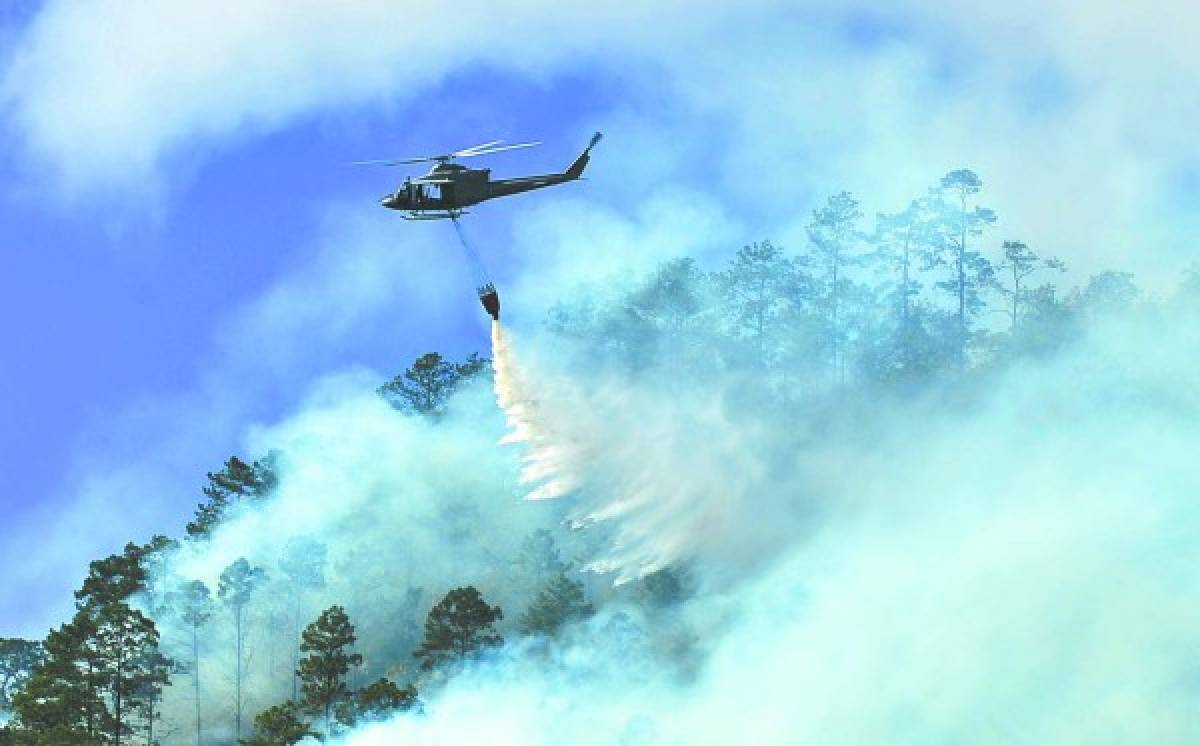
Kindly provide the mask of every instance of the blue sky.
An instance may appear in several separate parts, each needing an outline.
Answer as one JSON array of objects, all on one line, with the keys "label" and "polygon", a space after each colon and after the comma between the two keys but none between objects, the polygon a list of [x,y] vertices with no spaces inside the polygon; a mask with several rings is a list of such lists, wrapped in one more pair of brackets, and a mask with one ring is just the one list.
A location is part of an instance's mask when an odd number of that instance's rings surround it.
[{"label": "blue sky", "polygon": [[[542,172],[561,168],[584,143],[577,137],[563,143],[562,136],[587,127],[587,115],[613,95],[599,76],[573,75],[536,85],[479,71],[456,76],[430,91],[430,103],[388,114],[364,109],[305,122],[230,150],[199,167],[188,183],[173,191],[160,216],[109,223],[102,206],[49,204],[11,192],[0,208],[9,265],[0,288],[4,334],[12,354],[1,375],[0,406],[6,415],[0,434],[9,479],[1,498],[5,539],[44,531],[80,488],[79,453],[101,453],[101,459],[142,459],[158,435],[114,443],[110,424],[131,406],[194,392],[212,367],[223,321],[268,291],[290,268],[311,261],[326,205],[370,213],[404,171],[350,167],[349,160],[445,150],[491,138],[545,137],[548,147],[522,157],[499,156],[490,164],[500,173]],[[461,287],[446,293],[436,328],[424,329],[406,320],[402,297],[363,328],[350,330],[332,349],[306,351],[287,374],[252,387],[243,414],[249,420],[269,420],[286,411],[313,376],[335,366],[365,365],[388,375],[403,369],[417,353],[437,349],[456,356],[486,349],[469,272],[446,226],[411,226],[394,218],[395,251],[404,251],[406,230],[436,234],[447,275],[461,275]],[[101,542],[80,535],[81,543],[107,553],[127,539],[142,541],[152,532],[177,533],[197,500],[205,472],[239,449],[236,432],[223,432],[182,463],[169,492],[132,496],[110,516],[119,529],[101,531]],[[23,595],[58,608],[74,577],[20,585]],[[496,121],[470,109],[489,90],[503,90],[513,113]],[[19,166],[8,163],[2,176],[5,184],[20,184]],[[398,277],[397,290],[421,279]],[[79,577],[87,566],[76,562]]]},{"label": "blue sky", "polygon": [[340,11],[320,2],[230,4],[224,11],[135,1],[105,8],[53,1],[17,4],[0,16],[0,122],[7,146],[0,155],[0,322],[8,353],[0,374],[0,444],[7,479],[0,493],[0,557],[6,564],[0,634],[39,635],[64,614],[88,561],[156,533],[178,534],[198,497],[204,473],[242,449],[250,431],[299,407],[322,376],[363,367],[388,376],[428,349],[457,356],[486,348],[486,326],[471,292],[471,277],[446,226],[405,224],[375,204],[405,171],[352,168],[347,161],[425,153],[495,139],[546,141],[539,149],[495,156],[488,164],[499,174],[536,173],[566,165],[596,128],[606,131],[587,182],[481,207],[470,222],[517,324],[535,324],[552,299],[680,252],[712,257],[764,236],[801,249],[807,212],[828,192],[851,188],[871,212],[898,208],[949,169],[970,164],[983,175],[1006,238],[1020,238],[1066,258],[1077,279],[1105,267],[1134,270],[1154,290],[1190,261],[1194,203],[1180,200],[1175,185],[1198,166],[1190,127],[1199,104],[1188,92],[1200,62],[1185,33],[1146,25],[1132,10],[1079,8],[1073,3],[1015,3],[974,14],[913,0],[881,14],[866,3],[665,4],[649,9],[541,4],[463,6],[457,25],[414,8],[397,18],[383,2]]}]

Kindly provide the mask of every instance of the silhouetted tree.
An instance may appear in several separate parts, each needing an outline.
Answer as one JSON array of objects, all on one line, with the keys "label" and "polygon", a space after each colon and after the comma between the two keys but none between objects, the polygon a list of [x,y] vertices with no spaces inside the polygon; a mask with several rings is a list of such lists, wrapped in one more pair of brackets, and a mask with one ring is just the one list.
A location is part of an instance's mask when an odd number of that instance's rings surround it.
[{"label": "silhouetted tree", "polygon": [[45,739],[44,743],[98,743],[111,728],[111,716],[102,698],[102,688],[105,672],[95,645],[96,626],[90,614],[80,610],[71,621],[50,632],[44,643],[44,660],[34,671],[22,689],[13,696],[15,730],[36,735]]},{"label": "silhouetted tree", "polygon": [[155,724],[162,719],[161,706],[164,690],[169,684],[171,674],[177,672],[176,663],[158,651],[157,647],[148,650],[135,661],[137,673],[133,681],[131,705],[136,716],[142,722],[147,744],[152,745],[158,743],[155,734]]},{"label": "silhouetted tree", "polygon": [[337,721],[343,725],[350,727],[366,722],[383,721],[395,713],[409,710],[419,707],[418,692],[412,684],[400,687],[387,678],[381,678],[355,693],[352,698],[340,704],[337,709]]},{"label": "silhouetted tree", "polygon": [[89,573],[82,585],[74,594],[78,608],[98,608],[109,603],[126,601],[131,595],[146,590],[148,580],[146,563],[149,556],[172,548],[176,543],[163,536],[155,536],[149,543],[142,545],[127,543],[122,553],[110,556],[104,559],[92,561],[89,566]]},{"label": "silhouetted tree", "polygon": [[144,709],[148,700],[156,701],[162,688],[167,682],[168,663],[158,650],[159,635],[153,621],[138,611],[119,601],[105,605],[95,612],[95,648],[104,686],[111,708],[111,715],[106,730],[110,741],[119,744],[125,735],[132,733],[131,720],[136,710]]},{"label": "silhouetted tree", "polygon": [[641,598],[651,607],[664,608],[677,604],[687,598],[688,594],[684,580],[685,576],[684,571],[667,567],[643,576],[638,587],[638,592]]},{"label": "silhouetted tree", "polygon": [[567,577],[565,573],[561,573],[549,581],[519,620],[520,630],[526,634],[538,634],[550,637],[555,636],[564,625],[587,618],[594,612],[592,605],[586,601],[582,584]]},{"label": "silhouetted tree", "polygon": [[191,539],[207,538],[224,517],[229,508],[243,501],[262,499],[274,489],[278,482],[277,472],[279,456],[278,452],[270,452],[264,459],[248,464],[234,455],[229,458],[221,470],[207,473],[208,484],[202,489],[207,501],[198,504],[195,514],[195,519],[187,524],[186,530]]},{"label": "silhouetted tree", "polygon": [[473,353],[462,363],[447,362],[438,352],[430,352],[418,358],[408,369],[380,387],[376,392],[398,410],[405,413],[436,417],[442,414],[450,397],[463,382],[488,369],[490,361]]},{"label": "silhouetted tree", "polygon": [[245,746],[291,746],[309,737],[318,736],[300,716],[298,705],[292,701],[268,708],[257,715],[254,720],[255,734],[249,739],[238,741]]},{"label": "silhouetted tree", "polygon": [[356,640],[354,628],[342,607],[335,605],[326,610],[304,630],[301,650],[309,654],[300,660],[297,671],[303,689],[303,705],[306,711],[315,714],[323,713],[326,726],[326,735],[330,733],[332,709],[350,694],[344,679],[351,666],[362,663],[362,655],[348,652]]},{"label": "silhouetted tree", "polygon": [[484,600],[478,590],[471,585],[452,590],[430,610],[425,623],[425,638],[420,647],[414,652],[414,656],[422,659],[422,669],[429,670],[447,660],[462,660],[475,655],[483,649],[500,645],[503,641],[492,625],[504,617],[500,607],[489,606]]}]

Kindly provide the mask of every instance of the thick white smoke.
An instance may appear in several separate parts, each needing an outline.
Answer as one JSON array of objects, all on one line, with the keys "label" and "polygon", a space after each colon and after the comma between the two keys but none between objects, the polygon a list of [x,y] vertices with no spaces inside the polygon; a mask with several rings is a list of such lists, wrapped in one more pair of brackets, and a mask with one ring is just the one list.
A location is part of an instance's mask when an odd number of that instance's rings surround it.
[{"label": "thick white smoke", "polygon": [[[322,381],[297,415],[253,431],[246,449],[255,454],[278,448],[280,482],[270,500],[234,511],[206,542],[184,542],[168,559],[145,602],[148,609],[171,597],[181,583],[200,580],[217,596],[220,572],[241,556],[266,572],[266,582],[252,597],[248,609],[243,737],[255,713],[293,697],[294,621],[305,626],[330,604],[344,605],[356,628],[364,664],[350,674],[356,688],[384,675],[403,681],[417,675],[411,651],[419,642],[425,613],[450,588],[471,583],[511,614],[506,633],[532,593],[526,572],[518,564],[524,538],[539,527],[554,531],[568,560],[576,550],[569,534],[558,531],[563,509],[554,503],[521,504],[509,455],[494,446],[503,428],[489,391],[482,384],[460,392],[439,422],[399,414],[373,392],[381,376],[363,371]],[[207,742],[221,743],[233,733],[234,630],[231,611],[216,599],[211,618],[201,627],[201,710]],[[168,743],[189,743],[195,704],[189,674],[183,674],[166,691],[164,732]],[[317,542],[325,547],[321,587],[301,588],[284,572],[283,559],[294,542]],[[191,631],[174,611],[155,612],[167,653],[191,667]]]},{"label": "thick white smoke", "polygon": [[[704,662],[692,677],[650,676],[594,623],[575,629],[548,662],[512,646],[509,661],[480,667],[433,693],[427,715],[406,715],[351,735],[345,744],[453,744],[483,737],[498,743],[999,743],[1192,742],[1200,735],[1194,716],[1200,587],[1196,582],[1199,472],[1190,453],[1200,433],[1200,384],[1192,368],[1200,343],[1194,318],[1177,310],[1132,321],[1098,321],[1084,341],[1053,360],[1019,365],[946,402],[880,400],[868,409],[847,405],[843,417],[822,414],[828,430],[800,447],[787,430],[813,428],[814,421],[769,424],[769,438],[747,439],[748,428],[731,423],[694,435],[697,418],[664,416],[669,406],[629,386],[630,417],[612,421],[611,442],[590,441],[590,460],[658,475],[656,486],[676,480],[688,499],[668,521],[654,500],[629,502],[621,480],[593,484],[598,472],[587,472],[580,491],[616,504],[618,534],[655,537],[678,556],[727,567],[731,543],[777,558],[692,601],[677,613]],[[692,455],[698,441],[710,441],[705,455],[727,455],[712,465],[670,453],[673,446]],[[810,516],[802,531],[780,532],[775,524],[790,512]],[[682,388],[669,398],[676,411],[705,405]],[[651,425],[642,432],[625,427],[643,417]],[[706,525],[696,515],[720,516]]]}]

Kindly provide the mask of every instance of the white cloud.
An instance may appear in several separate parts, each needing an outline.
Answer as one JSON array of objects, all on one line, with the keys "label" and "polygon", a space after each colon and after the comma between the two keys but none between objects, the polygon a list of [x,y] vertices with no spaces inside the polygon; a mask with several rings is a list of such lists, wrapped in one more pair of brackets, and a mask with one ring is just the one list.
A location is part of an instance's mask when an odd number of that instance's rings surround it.
[{"label": "white cloud", "polygon": [[[10,56],[1,90],[29,156],[56,172],[69,192],[160,183],[173,164],[203,160],[210,151],[316,116],[362,105],[405,106],[452,72],[480,64],[541,80],[565,69],[590,69],[625,80],[643,103],[638,110],[619,104],[613,120],[637,146],[635,159],[612,153],[634,195],[641,182],[711,174],[712,198],[781,223],[831,190],[850,187],[870,209],[896,209],[949,169],[970,164],[986,179],[985,199],[1002,214],[993,241],[1015,236],[1065,258],[1083,273],[1118,264],[1136,271],[1159,287],[1192,247],[1174,192],[1180,168],[1196,164],[1192,131],[1200,105],[1189,93],[1200,59],[1188,34],[1198,12],[1192,3],[1169,3],[1151,13],[1134,6],[1059,2],[956,6],[913,0],[881,9],[870,4],[759,3],[733,8],[720,3],[635,5],[526,3],[457,5],[452,23],[435,6],[329,2],[168,4],[143,1],[114,4],[50,2]],[[662,162],[660,171],[627,166],[648,157]],[[853,42],[855,23],[878,40]],[[699,135],[710,151],[696,159],[693,142]],[[503,109],[503,91],[487,106]]]},{"label": "white cloud", "polygon": [[[619,28],[645,40],[649,30],[637,12],[606,10],[602,3],[583,13],[563,13],[554,2],[522,3],[505,8],[483,3],[456,6],[451,20],[439,6],[372,1],[349,5],[328,0],[302,0],[283,4],[262,0],[194,5],[137,1],[118,4],[48,3],[11,55],[2,90],[15,123],[32,155],[56,168],[67,186],[77,188],[115,183],[127,187],[158,173],[165,159],[187,156],[208,146],[282,128],[299,117],[374,100],[409,101],[446,74],[470,64],[484,63],[537,73],[572,53],[591,49]],[[678,11],[667,4],[651,14],[658,20]]]}]

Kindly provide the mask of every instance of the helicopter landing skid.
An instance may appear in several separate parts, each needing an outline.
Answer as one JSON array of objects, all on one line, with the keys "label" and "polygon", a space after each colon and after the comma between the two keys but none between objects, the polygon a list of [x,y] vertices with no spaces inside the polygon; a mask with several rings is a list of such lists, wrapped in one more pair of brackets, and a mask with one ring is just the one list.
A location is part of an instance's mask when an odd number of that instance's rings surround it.
[{"label": "helicopter landing skid", "polygon": [[402,214],[402,218],[413,221],[436,220],[450,219],[453,220],[463,215],[470,214],[466,211],[450,210],[449,211],[433,212],[422,212],[414,211],[407,214]]}]

